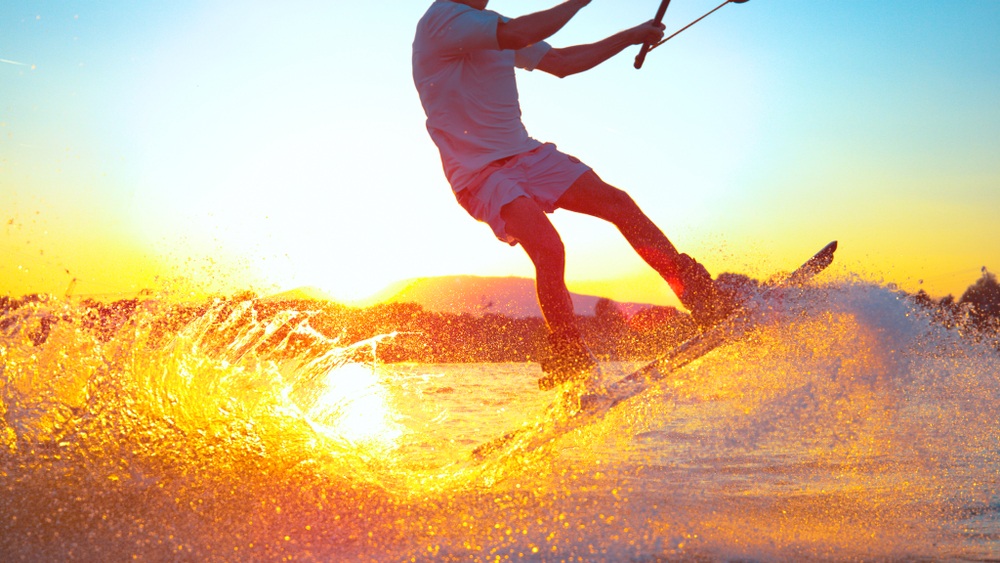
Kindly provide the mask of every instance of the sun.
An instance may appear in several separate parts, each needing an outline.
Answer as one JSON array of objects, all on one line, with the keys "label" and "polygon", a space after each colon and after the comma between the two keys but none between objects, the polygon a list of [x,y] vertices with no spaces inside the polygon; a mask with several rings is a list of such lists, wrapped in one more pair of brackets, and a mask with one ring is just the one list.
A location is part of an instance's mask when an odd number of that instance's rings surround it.
[{"label": "sun", "polygon": [[322,390],[306,414],[307,419],[314,429],[332,440],[385,451],[394,448],[402,434],[402,428],[395,420],[395,413],[390,404],[389,390],[380,382],[378,374],[370,367],[354,363],[349,363],[331,370],[322,381]]}]

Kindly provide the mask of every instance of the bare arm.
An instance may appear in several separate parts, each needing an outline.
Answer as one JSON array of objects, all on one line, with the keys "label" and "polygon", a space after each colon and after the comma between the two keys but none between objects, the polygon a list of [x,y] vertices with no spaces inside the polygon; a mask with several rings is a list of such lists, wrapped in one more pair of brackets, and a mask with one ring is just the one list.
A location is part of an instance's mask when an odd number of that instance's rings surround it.
[{"label": "bare arm", "polygon": [[595,43],[562,48],[553,48],[543,57],[537,66],[538,69],[561,78],[588,70],[604,62],[631,45],[657,42],[662,38],[664,26],[651,21],[630,29],[622,31]]},{"label": "bare arm", "polygon": [[520,17],[504,22],[499,22],[497,30],[497,37],[499,45],[502,50],[517,50],[547,39],[558,31],[575,16],[578,11],[590,3],[590,0],[568,0],[552,8]]}]

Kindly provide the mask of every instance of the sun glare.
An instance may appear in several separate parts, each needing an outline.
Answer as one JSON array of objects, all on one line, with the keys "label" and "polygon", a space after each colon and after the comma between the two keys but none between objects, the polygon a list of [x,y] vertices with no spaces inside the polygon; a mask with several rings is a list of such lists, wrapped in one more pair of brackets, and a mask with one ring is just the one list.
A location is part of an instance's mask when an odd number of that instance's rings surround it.
[{"label": "sun glare", "polygon": [[311,425],[319,432],[333,440],[348,442],[355,445],[364,444],[385,449],[393,449],[402,433],[401,427],[393,420],[393,411],[389,403],[388,391],[380,382],[377,374],[364,365],[351,363],[331,370],[325,377],[324,388],[306,414]]}]

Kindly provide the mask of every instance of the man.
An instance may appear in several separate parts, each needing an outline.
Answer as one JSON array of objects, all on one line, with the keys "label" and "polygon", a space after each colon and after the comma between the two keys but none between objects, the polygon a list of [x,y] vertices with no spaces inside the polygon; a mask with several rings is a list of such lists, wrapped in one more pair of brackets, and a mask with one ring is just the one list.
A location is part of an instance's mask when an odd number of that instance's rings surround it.
[{"label": "man", "polygon": [[726,315],[733,305],[721,297],[707,269],[685,254],[681,254],[626,193],[604,182],[584,163],[530,137],[522,123],[514,69],[539,70],[561,78],[593,68],[632,45],[657,42],[663,35],[664,26],[648,22],[615,34],[595,43],[555,49],[544,41],[568,23],[591,0],[569,0],[547,10],[511,19],[485,9],[489,0],[435,0],[419,22],[413,46],[413,75],[427,118],[427,129],[441,154],[444,170],[459,203],[476,219],[490,225],[498,239],[513,245],[520,244],[535,265],[538,301],[550,332],[551,356],[541,364],[546,374],[538,383],[543,390],[572,379],[587,380],[594,376],[596,363],[583,341],[575,320],[571,298],[564,280],[565,258],[563,243],[546,214],[560,208],[601,218],[614,224],[639,255],[665,279],[699,324],[707,327]]}]

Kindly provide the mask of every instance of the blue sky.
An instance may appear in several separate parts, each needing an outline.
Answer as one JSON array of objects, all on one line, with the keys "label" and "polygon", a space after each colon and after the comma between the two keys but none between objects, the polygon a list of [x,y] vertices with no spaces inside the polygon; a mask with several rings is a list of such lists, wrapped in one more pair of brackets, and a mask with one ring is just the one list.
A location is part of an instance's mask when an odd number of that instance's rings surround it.
[{"label": "blue sky", "polygon": [[[426,131],[408,66],[414,25],[429,2],[364,3],[292,2],[13,2],[0,6],[0,109],[0,201],[5,229],[0,247],[12,260],[0,267],[3,292],[62,291],[74,276],[83,293],[127,292],[181,278],[207,289],[319,287],[340,298],[361,298],[398,279],[441,274],[532,275],[523,252],[498,243],[455,204]],[[840,270],[939,295],[959,292],[976,279],[982,266],[1000,269],[995,217],[1000,200],[1000,2],[753,0],[724,8],[651,54],[643,71],[632,69],[633,49],[586,74],[561,80],[537,72],[518,75],[525,121],[530,133],[586,160],[608,181],[629,191],[680,248],[702,258],[714,272],[729,270],[761,275],[792,266],[830,240],[841,239]],[[614,231],[594,219],[555,214],[569,249],[568,276],[575,290],[598,291],[616,298],[672,302],[668,290],[636,259]],[[550,42],[558,46],[592,41],[651,17],[658,2],[596,0]],[[666,18],[671,31],[718,5],[715,1],[675,0]],[[550,6],[547,1],[493,0],[489,8],[514,16]]]}]

